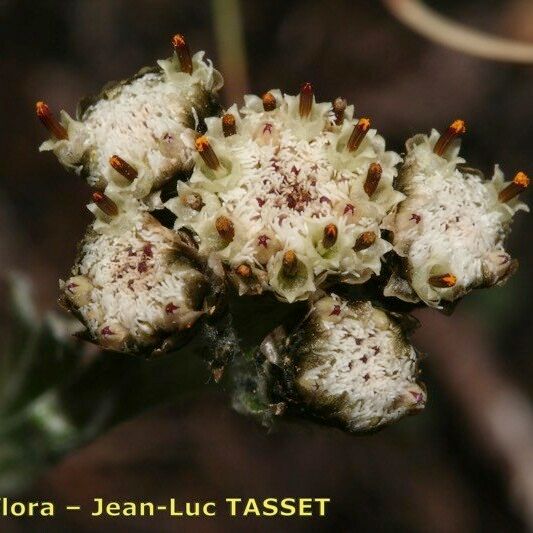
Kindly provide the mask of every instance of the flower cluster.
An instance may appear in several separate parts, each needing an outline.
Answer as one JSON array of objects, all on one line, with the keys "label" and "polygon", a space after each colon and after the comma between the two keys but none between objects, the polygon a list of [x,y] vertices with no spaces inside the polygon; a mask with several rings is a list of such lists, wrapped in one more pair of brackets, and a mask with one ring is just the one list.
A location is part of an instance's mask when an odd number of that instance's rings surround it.
[{"label": "flower cluster", "polygon": [[[233,355],[239,408],[247,412],[300,414],[356,432],[378,428],[424,407],[427,393],[418,380],[418,357],[407,337],[413,321],[396,310],[418,305],[445,308],[474,288],[501,285],[517,267],[503,245],[515,212],[528,209],[517,197],[530,183],[523,171],[506,183],[498,166],[491,181],[467,166],[459,154],[460,137],[466,132],[465,122],[456,119],[444,133],[419,134],[407,141],[405,157],[387,149],[383,137],[342,98],[322,103],[316,101],[313,87],[307,82],[294,97],[274,88],[261,96],[247,95],[241,108],[236,103],[223,112],[217,100],[222,78],[201,51],[192,56],[184,36],[176,35],[172,40],[175,55],[83,102],[75,120],[63,111],[58,121],[44,102],[37,102],[37,114],[52,136],[40,149],[53,151],[63,165],[86,178],[93,191],[89,208],[96,216],[82,242],[69,278],[60,282],[63,304],[85,324],[86,337],[106,349],[148,355],[177,348],[200,324],[214,354],[210,366],[218,380]],[[264,338],[256,338],[255,349],[242,348],[232,321],[232,302],[245,300],[240,296],[249,296],[259,321],[266,302],[278,301],[277,316],[295,315]],[[253,361],[253,370],[238,363]]]},{"label": "flower cluster", "polygon": [[37,115],[53,136],[41,146],[41,150],[52,150],[63,165],[86,177],[88,184],[95,189],[88,207],[96,217],[83,240],[70,278],[60,282],[63,302],[87,327],[86,336],[106,349],[132,353],[152,353],[170,350],[199,317],[212,312],[209,302],[214,292],[208,281],[207,267],[197,256],[188,236],[164,227],[150,212],[161,206],[161,187],[193,168],[193,152],[188,141],[205,117],[218,109],[217,92],[223,83],[221,77],[200,51],[192,57],[184,37],[178,34],[171,40],[176,54],[169,59],[159,61],[156,67],[143,69],[133,78],[105,88],[99,96],[83,101],[76,121],[63,111],[59,122],[43,101],[36,104]]}]

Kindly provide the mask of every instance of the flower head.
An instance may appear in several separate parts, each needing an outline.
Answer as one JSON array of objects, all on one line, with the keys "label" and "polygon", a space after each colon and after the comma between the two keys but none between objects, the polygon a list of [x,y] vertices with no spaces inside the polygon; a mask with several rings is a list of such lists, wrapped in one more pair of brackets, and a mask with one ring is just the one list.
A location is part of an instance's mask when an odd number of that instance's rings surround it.
[{"label": "flower head", "polygon": [[461,166],[465,161],[458,156],[459,145],[456,139],[465,129],[463,121],[455,121],[442,136],[434,130],[430,135],[418,135],[407,141],[407,153],[399,174],[398,186],[406,197],[387,219],[386,224],[393,233],[394,250],[402,258],[404,275],[393,274],[385,290],[385,296],[397,296],[408,301],[422,301],[431,306],[439,306],[442,301],[452,302],[475,287],[490,286],[503,282],[514,270],[516,265],[504,248],[504,243],[514,212],[528,209],[516,195],[528,185],[527,177],[520,172],[510,184],[504,183],[503,175],[497,165],[492,180],[485,180],[479,171]]},{"label": "flower head", "polygon": [[[52,150],[64,166],[74,169],[85,176],[89,184],[100,189],[108,188],[136,198],[144,198],[152,191],[157,190],[167,181],[178,173],[190,170],[193,164],[192,149],[188,140],[199,120],[215,111],[214,98],[223,80],[210,62],[204,60],[204,52],[198,52],[187,60],[180,47],[174,46],[175,55],[169,59],[159,61],[157,67],[144,69],[132,78],[105,88],[99,96],[83,101],[76,121],[62,110],[60,122],[44,121],[41,101],[36,113],[54,137],[42,144],[41,150]],[[58,130],[65,135],[57,135]]]},{"label": "flower head", "polygon": [[[314,304],[313,309],[305,322],[273,348],[274,337],[265,341],[262,346],[262,351],[271,365],[282,372],[281,384],[270,384],[270,390],[281,396],[271,398],[272,402],[285,401],[289,410],[304,413],[329,424],[338,425],[352,432],[372,430],[395,421],[405,415],[423,409],[426,401],[425,387],[417,382],[418,373],[416,352],[408,341],[400,323],[389,314],[367,302],[347,302],[336,296],[324,296]],[[272,376],[276,376],[278,372],[271,371]]]},{"label": "flower head", "polygon": [[[397,154],[385,151],[385,141],[370,126],[369,119],[353,119],[353,106],[345,107],[342,123],[338,118],[339,110],[328,103],[316,103],[311,85],[305,83],[298,96],[282,95],[279,90],[272,90],[261,97],[250,95],[245,97],[245,105],[239,112],[235,105],[221,118],[207,118],[208,133],[196,140],[196,165],[188,185],[178,184],[178,197],[169,201],[166,206],[177,215],[176,228],[186,227],[196,232],[201,252],[207,254],[216,253],[231,269],[246,263],[265,289],[273,291],[282,299],[290,302],[309,297],[328,275],[334,274],[346,281],[360,283],[380,272],[381,258],[391,247],[380,235],[381,222],[386,213],[404,197],[391,186],[396,173],[395,165],[401,160]],[[214,222],[221,217],[230,221],[233,228],[231,239],[221,238]],[[354,248],[360,235],[370,231],[375,235],[374,241],[364,248]],[[287,252],[294,254],[294,268],[289,271],[283,265]],[[190,209],[187,198],[193,195],[198,201],[199,209]],[[241,283],[240,292],[248,292]]]},{"label": "flower head", "polygon": [[91,227],[81,244],[79,256],[72,270],[71,277],[60,283],[64,301],[86,326],[90,337],[104,348],[133,353],[143,353],[172,346],[171,342],[180,333],[189,330],[201,315],[208,313],[207,300],[210,292],[207,278],[201,271],[199,265],[193,263],[184,253],[185,248],[178,235],[160,225],[158,221],[149,214],[144,214],[138,221],[127,228],[108,226],[104,232]]}]

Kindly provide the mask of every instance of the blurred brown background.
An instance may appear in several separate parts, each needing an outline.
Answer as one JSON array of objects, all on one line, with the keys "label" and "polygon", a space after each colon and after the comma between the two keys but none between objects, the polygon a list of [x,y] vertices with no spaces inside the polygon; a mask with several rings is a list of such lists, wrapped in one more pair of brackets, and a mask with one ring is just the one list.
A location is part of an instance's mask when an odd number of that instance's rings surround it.
[{"label": "blurred brown background", "polygon": [[[53,522],[3,521],[10,531],[57,530],[97,531],[271,531],[406,531],[427,532],[521,531],[533,526],[533,358],[531,353],[533,249],[530,245],[531,217],[521,214],[516,219],[508,247],[521,263],[520,270],[504,289],[473,293],[449,319],[434,312],[418,313],[425,326],[414,340],[427,355],[423,368],[431,399],[424,413],[374,435],[354,438],[326,428],[283,425],[273,434],[231,411],[225,392],[210,392],[150,411],[118,427],[54,467],[24,497],[54,499],[61,504],[89,502],[96,495],[118,500],[219,499],[226,497],[319,496],[333,499],[326,519],[229,519],[181,521],[164,517],[94,522],[79,513],[70,513]],[[187,35],[193,49],[204,49],[217,65],[220,57],[216,27],[235,33],[224,17],[225,2],[179,0],[0,0],[1,85],[0,251],[4,273],[16,268],[29,274],[36,286],[40,309],[54,309],[58,280],[70,267],[77,243],[91,217],[85,207],[90,190],[82,181],[64,171],[50,154],[38,154],[37,147],[46,135],[33,113],[37,98],[73,113],[79,97],[95,92],[107,81],[127,77],[143,66],[170,54],[169,37],[178,31]],[[518,170],[531,171],[533,71],[531,67],[477,59],[431,43],[403,26],[377,1],[246,0],[241,7],[247,65],[228,63],[226,105],[245,82],[247,91],[261,93],[275,86],[294,94],[303,81],[313,81],[320,101],[343,95],[363,114],[371,116],[391,148],[400,151],[406,138],[419,131],[441,128],[459,116],[469,123],[462,150],[471,164],[490,174],[496,161],[509,176]],[[498,35],[533,42],[533,3],[529,0],[452,0],[426,2],[456,20]]]}]

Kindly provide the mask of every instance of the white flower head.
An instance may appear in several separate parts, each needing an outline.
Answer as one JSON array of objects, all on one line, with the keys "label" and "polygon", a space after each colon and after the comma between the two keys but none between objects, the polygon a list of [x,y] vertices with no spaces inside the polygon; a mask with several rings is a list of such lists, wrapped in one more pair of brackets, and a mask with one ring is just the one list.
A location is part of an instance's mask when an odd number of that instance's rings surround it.
[{"label": "white flower head", "polygon": [[157,67],[144,69],[131,79],[108,86],[97,97],[85,100],[80,106],[77,121],[62,110],[59,123],[52,117],[48,108],[44,109],[42,101],[38,103],[38,115],[52,134],[52,138],[41,145],[41,150],[52,150],[63,165],[85,176],[89,184],[101,190],[120,190],[135,198],[143,198],[180,172],[190,171],[193,163],[192,152],[186,139],[198,124],[198,120],[213,113],[216,95],[222,84],[222,78],[209,61],[204,60],[204,52],[199,52],[191,57],[186,44],[181,35],[173,38],[175,54],[171,59],[159,61]]},{"label": "white flower head", "polygon": [[417,382],[418,372],[417,354],[408,341],[399,321],[386,312],[376,308],[369,302],[347,302],[334,295],[329,295],[318,300],[304,323],[283,341],[281,350],[272,350],[268,340],[262,344],[262,351],[270,363],[282,369],[282,397],[271,400],[285,402],[290,409],[307,414],[326,423],[339,426],[351,432],[374,430],[424,408],[426,401],[425,386]]},{"label": "white flower head", "polygon": [[[243,109],[232,106],[222,118],[207,118],[207,134],[196,139],[196,165],[188,184],[178,186],[178,196],[165,205],[177,215],[176,228],[186,227],[196,233],[202,254],[216,253],[229,268],[247,267],[253,280],[253,293],[261,286],[288,302],[305,299],[331,274],[356,284],[366,281],[371,274],[380,274],[381,256],[392,247],[380,236],[382,219],[404,196],[392,187],[400,156],[385,150],[385,141],[371,127],[368,119],[353,119],[353,105],[340,110],[330,103],[316,103],[310,84],[305,84],[298,96],[283,95],[279,90],[271,90],[262,97],[247,95]],[[222,235],[217,226],[221,219],[229,230]],[[246,286],[240,283],[239,290],[246,293]]]},{"label": "white flower head", "polygon": [[509,231],[511,219],[517,210],[529,210],[516,196],[528,185],[528,177],[519,172],[511,182],[505,184],[501,170],[496,166],[492,180],[485,180],[479,171],[460,166],[465,161],[458,156],[459,144],[457,137],[466,130],[463,121],[455,121],[442,136],[434,129],[430,135],[418,135],[407,141],[405,161],[400,169],[397,185],[406,197],[387,218],[386,225],[392,232],[394,249],[401,258],[402,266],[391,278],[385,290],[385,296],[396,296],[411,302],[422,301],[431,306],[438,307],[442,301],[452,302],[476,287],[490,286],[501,283],[515,270],[516,265],[504,248],[504,240]]},{"label": "white flower head", "polygon": [[189,330],[199,317],[207,312],[206,301],[209,291],[207,279],[196,264],[183,253],[183,244],[176,233],[164,227],[150,215],[145,213],[134,221],[129,220],[129,224],[102,232],[91,227],[81,244],[79,254],[70,278],[60,284],[64,301],[86,326],[90,338],[104,348],[131,353],[149,353],[156,349],[171,348],[172,340],[178,338],[178,334]]}]

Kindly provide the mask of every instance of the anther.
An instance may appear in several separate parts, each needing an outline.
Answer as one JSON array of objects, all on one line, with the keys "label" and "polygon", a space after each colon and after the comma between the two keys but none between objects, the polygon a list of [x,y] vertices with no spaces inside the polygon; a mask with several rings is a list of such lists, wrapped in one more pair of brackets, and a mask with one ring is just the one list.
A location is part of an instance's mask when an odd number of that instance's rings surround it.
[{"label": "anther", "polygon": [[205,205],[200,194],[195,192],[185,194],[180,197],[182,204],[196,211],[200,211]]},{"label": "anther", "polygon": [[92,194],[92,199],[99,209],[107,215],[111,217],[118,215],[118,208],[116,204],[107,196],[101,192],[97,191]]},{"label": "anther", "polygon": [[373,195],[377,188],[379,184],[382,174],[382,166],[378,163],[372,163],[369,167],[366,179],[363,187],[365,191],[369,198]]},{"label": "anther", "polygon": [[236,134],[236,123],[234,115],[228,113],[223,115],[222,119],[222,128],[224,136],[228,137]]},{"label": "anther", "polygon": [[227,242],[231,242],[234,238],[235,234],[234,224],[225,216],[221,216],[216,219],[215,223],[215,227],[218,233],[223,240]]},{"label": "anther", "polygon": [[263,107],[265,111],[271,111],[275,109],[277,104],[275,98],[273,94],[269,92],[266,92],[262,97]]},{"label": "anther", "polygon": [[181,70],[187,74],[191,74],[193,70],[192,58],[190,52],[189,47],[183,35],[177,34],[173,36],[171,41],[179,62]]},{"label": "anther", "polygon": [[450,288],[456,285],[457,281],[456,276],[450,273],[446,273],[446,274],[431,276],[428,281],[431,286],[438,288]]},{"label": "anther", "polygon": [[339,126],[343,124],[344,120],[345,112],[347,105],[347,100],[341,97],[337,97],[332,104],[333,110],[335,117],[335,124]]},{"label": "anther", "polygon": [[336,243],[338,236],[338,230],[336,224],[328,224],[324,229],[322,243],[325,249],[330,248]]},{"label": "anther", "polygon": [[117,155],[113,155],[109,161],[110,165],[120,174],[131,182],[132,182],[136,179],[138,175],[137,170],[128,163],[123,159]]},{"label": "anther", "polygon": [[370,231],[366,231],[359,235],[356,241],[353,249],[357,252],[358,251],[364,250],[368,248],[374,244],[377,238],[376,233]]},{"label": "anther", "polygon": [[282,261],[282,270],[285,275],[289,277],[293,277],[297,275],[298,269],[298,260],[296,255],[293,250],[289,250],[284,253]]},{"label": "anther", "polygon": [[301,118],[307,118],[311,112],[313,101],[313,88],[310,83],[306,82],[301,87],[300,93],[299,108],[299,113]]},{"label": "anther", "polygon": [[46,128],[56,139],[60,140],[64,140],[68,139],[67,131],[57,120],[52,113],[49,107],[46,103],[42,101],[38,101],[36,104],[36,112],[37,116],[42,123]]},{"label": "anther", "polygon": [[207,166],[212,170],[218,170],[220,166],[220,163],[218,158],[210,144],[208,138],[205,136],[199,136],[195,142],[196,148],[198,152]]},{"label": "anther", "polygon": [[454,139],[462,135],[466,132],[466,126],[464,120],[455,120],[448,128],[445,133],[442,134],[435,145],[433,152],[441,157],[444,153]]},{"label": "anther", "polygon": [[498,197],[500,202],[505,203],[509,201],[525,190],[529,184],[529,179],[527,175],[523,172],[518,172],[513,179],[513,181],[500,191]]},{"label": "anther", "polygon": [[347,145],[348,151],[352,152],[358,149],[360,145],[367,133],[370,128],[371,123],[370,119],[366,118],[361,118],[355,126],[348,141]]}]

